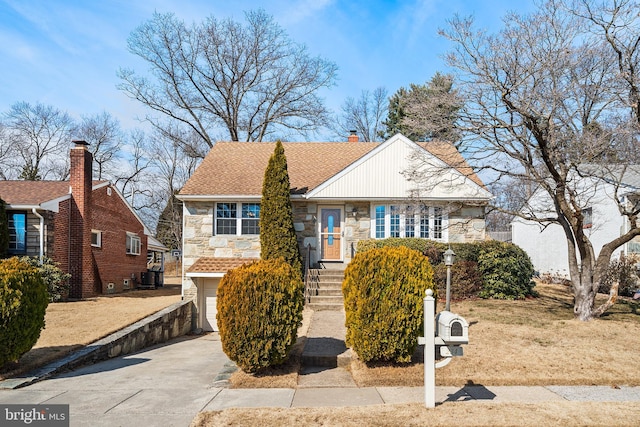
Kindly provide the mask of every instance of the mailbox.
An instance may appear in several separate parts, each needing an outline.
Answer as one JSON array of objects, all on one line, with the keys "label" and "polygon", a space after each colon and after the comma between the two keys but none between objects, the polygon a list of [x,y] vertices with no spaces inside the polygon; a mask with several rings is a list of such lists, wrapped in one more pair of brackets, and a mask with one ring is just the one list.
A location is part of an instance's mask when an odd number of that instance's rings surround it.
[{"label": "mailbox", "polygon": [[441,311],[436,317],[436,335],[442,339],[446,345],[451,345],[468,344],[468,323],[465,319],[458,315],[447,311]]}]

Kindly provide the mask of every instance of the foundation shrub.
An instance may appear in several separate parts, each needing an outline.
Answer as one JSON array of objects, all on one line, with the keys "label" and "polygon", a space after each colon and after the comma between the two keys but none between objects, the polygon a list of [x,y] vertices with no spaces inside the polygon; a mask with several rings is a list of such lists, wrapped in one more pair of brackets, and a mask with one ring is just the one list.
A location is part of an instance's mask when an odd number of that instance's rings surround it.
[{"label": "foundation shrub", "polygon": [[38,258],[26,256],[20,258],[21,261],[27,263],[38,270],[47,287],[49,302],[58,302],[67,298],[69,293],[70,285],[69,278],[70,280],[71,275],[62,271],[51,258],[44,257],[41,263]]},{"label": "foundation shrub", "polygon": [[532,280],[534,269],[530,259],[526,252],[515,244],[495,241],[488,241],[483,243],[478,258],[478,266],[483,282],[483,290],[478,294],[482,298],[505,299],[509,300],[520,299],[537,295],[533,288],[535,284]]},{"label": "foundation shrub", "polygon": [[[462,261],[454,263],[451,267],[451,300],[461,300],[465,299],[476,298],[482,290],[482,279],[479,272],[477,263],[470,261]],[[434,280],[436,284],[440,298],[445,298],[446,294],[446,285],[447,269],[444,264],[439,264],[434,267]]]},{"label": "foundation shrub", "polygon": [[440,243],[420,238],[388,238],[384,239],[367,239],[358,241],[357,252],[363,252],[370,249],[388,247],[406,247],[417,251],[424,254],[428,248],[434,245],[440,245]]},{"label": "foundation shrub", "polygon": [[226,274],[219,285],[217,297],[217,312],[219,332],[223,350],[229,358],[245,371],[252,373],[271,366],[282,364],[286,359],[289,351],[295,343],[298,329],[301,323],[304,300],[303,295],[303,284],[298,271],[281,258],[277,259],[262,260],[233,269]]},{"label": "foundation shrub", "polygon": [[48,303],[48,297],[46,286],[37,269],[15,257],[0,261],[0,366],[12,361],[16,361],[35,345],[45,324],[45,314]]},{"label": "foundation shrub", "polygon": [[345,271],[345,279],[343,283],[347,329],[346,342],[364,362],[379,361],[409,362],[417,344],[417,337],[423,329],[423,299],[427,288],[434,289],[433,271],[428,259],[419,251],[402,246],[396,247],[373,248],[366,251],[357,253]]}]

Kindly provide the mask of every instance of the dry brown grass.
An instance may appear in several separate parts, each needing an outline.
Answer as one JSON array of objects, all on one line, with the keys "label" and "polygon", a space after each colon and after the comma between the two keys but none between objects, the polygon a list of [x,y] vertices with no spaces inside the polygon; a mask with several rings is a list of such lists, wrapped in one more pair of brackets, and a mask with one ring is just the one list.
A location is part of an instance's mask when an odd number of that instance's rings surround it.
[{"label": "dry brown grass", "polygon": [[[571,290],[561,285],[539,284],[536,288],[540,293],[540,298],[518,301],[477,300],[452,303],[451,310],[463,316],[470,323],[469,334],[470,343],[464,346],[464,356],[453,360],[449,365],[436,371],[436,384],[441,385],[462,386],[469,383],[488,385],[640,385],[640,351],[640,304],[629,299],[621,299],[603,318],[590,322],[581,322],[573,319]],[[358,386],[406,385],[417,386],[423,384],[423,371],[421,362],[402,366],[368,366],[357,360],[352,363],[352,373]]]},{"label": "dry brown grass", "polygon": [[250,426],[258,424],[264,427],[279,427],[285,425],[318,426],[334,426],[338,427],[355,426],[449,426],[453,425],[470,426],[601,426],[628,426],[637,425],[640,418],[640,406],[627,403],[617,403],[569,402],[562,401],[531,404],[510,403],[462,402],[448,402],[428,410],[421,404],[416,404],[330,408],[238,408],[215,412],[200,413],[192,422],[191,427],[217,426]]},{"label": "dry brown grass", "polygon": [[100,339],[156,312],[180,300],[180,285],[176,284],[176,278],[166,278],[164,287],[153,290],[138,290],[79,301],[55,303],[49,304],[45,317],[45,326],[35,346],[16,363],[6,365],[0,373],[0,379],[8,378],[29,371],[61,357],[83,346]]}]

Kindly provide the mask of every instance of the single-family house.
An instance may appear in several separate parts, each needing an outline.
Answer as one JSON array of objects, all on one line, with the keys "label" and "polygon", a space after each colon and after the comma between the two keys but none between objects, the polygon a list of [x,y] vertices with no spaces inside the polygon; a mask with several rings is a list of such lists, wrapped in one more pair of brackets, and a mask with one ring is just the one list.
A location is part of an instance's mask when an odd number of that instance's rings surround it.
[{"label": "single-family house", "polygon": [[[311,266],[345,265],[353,258],[359,239],[401,237],[416,237],[446,242],[465,242],[485,239],[485,207],[491,196],[483,184],[452,144],[444,142],[416,143],[399,134],[381,143],[359,142],[355,134],[346,142],[283,142],[291,188],[291,201],[300,251]],[[260,256],[259,224],[263,177],[269,158],[274,153],[275,143],[217,142],[177,196],[183,201],[183,298],[194,298],[198,311],[198,328],[215,330],[215,296],[219,281],[228,270]]]},{"label": "single-family house", "polygon": [[[640,192],[640,166],[636,165],[600,167],[596,168],[585,164],[580,175],[576,175],[571,184],[575,188],[576,196],[575,202],[580,206],[585,215],[583,230],[591,242],[597,257],[603,245],[626,233],[630,226],[628,219],[621,213],[619,206],[637,206]],[[536,271],[540,274],[563,278],[569,278],[568,246],[564,231],[559,224],[548,222],[537,222],[515,217],[512,222],[512,242],[524,249],[531,259]],[[532,214],[538,218],[551,218],[556,216],[555,209],[549,195],[539,188],[532,196],[523,208],[526,214]],[[616,259],[621,255],[640,254],[640,238],[635,238],[617,249],[611,257]]]},{"label": "single-family house", "polygon": [[150,234],[149,230],[120,193],[109,181],[92,181],[92,156],[83,141],[75,141],[75,146],[70,151],[70,181],[0,181],[0,196],[6,203],[10,234],[9,254],[21,256],[25,255],[52,258],[64,272],[71,274],[70,298],[85,298],[107,293],[119,292],[133,287],[147,267],[147,238]]}]

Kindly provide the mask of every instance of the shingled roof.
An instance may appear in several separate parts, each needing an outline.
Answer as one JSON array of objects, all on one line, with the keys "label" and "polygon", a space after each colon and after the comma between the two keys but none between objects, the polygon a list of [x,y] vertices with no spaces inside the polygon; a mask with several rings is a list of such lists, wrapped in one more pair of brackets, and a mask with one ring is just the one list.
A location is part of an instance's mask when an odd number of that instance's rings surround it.
[{"label": "shingled roof", "polygon": [[69,194],[69,182],[61,181],[0,181],[0,196],[8,205],[28,205],[35,206],[43,203]]},{"label": "shingled roof", "polygon": [[189,268],[186,273],[190,275],[197,275],[200,273],[225,273],[232,269],[242,266],[242,265],[257,261],[257,258],[223,258],[201,257],[192,265]]},{"label": "shingled roof", "polygon": [[[28,181],[6,180],[0,182],[0,198],[10,205],[19,206],[37,206],[43,203],[60,198],[69,194],[70,185],[69,181]],[[99,184],[104,181],[93,181],[93,187]]]},{"label": "shingled roof", "polygon": [[[262,192],[262,184],[265,170],[269,159],[275,148],[275,143],[237,142],[217,142],[179,193],[183,196],[216,195],[223,196],[260,196]],[[315,188],[376,148],[381,143],[353,142],[283,142],[287,162],[292,194],[304,194]],[[423,148],[464,174],[480,186],[485,187],[452,144],[444,142],[430,142],[421,144]]]}]

